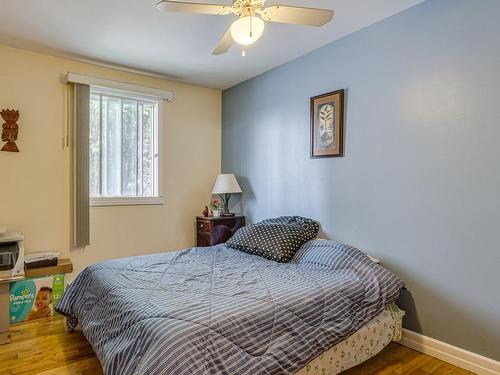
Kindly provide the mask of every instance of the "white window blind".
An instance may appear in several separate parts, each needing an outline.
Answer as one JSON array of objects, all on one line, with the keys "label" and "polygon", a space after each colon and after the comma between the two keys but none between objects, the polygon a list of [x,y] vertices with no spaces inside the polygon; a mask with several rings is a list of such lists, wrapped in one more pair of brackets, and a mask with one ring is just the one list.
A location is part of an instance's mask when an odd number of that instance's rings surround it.
[{"label": "white window blind", "polygon": [[92,86],[90,98],[90,189],[92,205],[151,204],[162,204],[162,200],[160,131],[161,99],[124,91]]}]

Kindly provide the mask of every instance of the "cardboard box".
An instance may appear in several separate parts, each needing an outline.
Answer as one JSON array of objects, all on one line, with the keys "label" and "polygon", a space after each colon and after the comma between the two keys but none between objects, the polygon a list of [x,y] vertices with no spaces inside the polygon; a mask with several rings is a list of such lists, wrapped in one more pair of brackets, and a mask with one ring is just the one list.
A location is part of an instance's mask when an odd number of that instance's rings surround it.
[{"label": "cardboard box", "polygon": [[60,299],[64,290],[64,274],[58,274],[41,278],[29,279],[10,283],[9,303],[10,323],[14,324],[29,320],[39,319],[49,316],[53,316],[55,312],[55,307]]}]

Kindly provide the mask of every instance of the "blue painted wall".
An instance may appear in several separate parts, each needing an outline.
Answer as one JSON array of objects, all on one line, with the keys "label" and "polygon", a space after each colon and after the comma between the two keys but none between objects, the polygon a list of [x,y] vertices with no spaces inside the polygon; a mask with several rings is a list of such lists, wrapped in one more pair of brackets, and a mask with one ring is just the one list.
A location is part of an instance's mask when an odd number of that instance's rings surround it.
[{"label": "blue painted wall", "polygon": [[[500,360],[500,23],[500,0],[428,0],[420,5],[346,37],[287,64],[225,91],[223,95],[223,171],[237,174],[245,193],[238,203],[252,221],[283,214],[297,214],[315,218],[321,222],[324,235],[356,246],[382,259],[384,264],[405,279],[409,291],[400,300],[407,312],[406,327],[451,344]],[[347,89],[345,158],[314,160],[309,159],[309,97],[342,88]]]}]

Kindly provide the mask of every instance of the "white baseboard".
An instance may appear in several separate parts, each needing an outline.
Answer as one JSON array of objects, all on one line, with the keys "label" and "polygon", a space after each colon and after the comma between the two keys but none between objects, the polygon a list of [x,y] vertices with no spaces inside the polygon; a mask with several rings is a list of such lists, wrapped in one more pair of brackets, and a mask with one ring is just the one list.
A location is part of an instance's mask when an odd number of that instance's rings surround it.
[{"label": "white baseboard", "polygon": [[480,375],[500,375],[500,362],[460,348],[403,328],[403,338],[399,343],[420,352],[431,356]]}]

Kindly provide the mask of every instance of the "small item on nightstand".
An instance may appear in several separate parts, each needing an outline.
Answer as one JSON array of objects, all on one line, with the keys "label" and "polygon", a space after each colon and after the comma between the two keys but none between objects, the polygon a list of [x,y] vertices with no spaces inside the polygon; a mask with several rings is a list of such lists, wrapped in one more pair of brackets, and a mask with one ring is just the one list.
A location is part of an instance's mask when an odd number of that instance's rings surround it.
[{"label": "small item on nightstand", "polygon": [[211,216],[216,217],[220,217],[221,203],[219,199],[215,198],[212,198],[210,202],[210,206]]},{"label": "small item on nightstand", "polygon": [[204,217],[208,217],[210,212],[207,205],[206,207],[205,205],[205,210],[203,212]]}]

